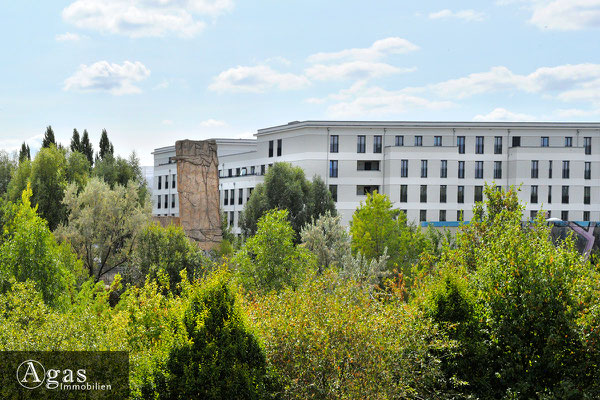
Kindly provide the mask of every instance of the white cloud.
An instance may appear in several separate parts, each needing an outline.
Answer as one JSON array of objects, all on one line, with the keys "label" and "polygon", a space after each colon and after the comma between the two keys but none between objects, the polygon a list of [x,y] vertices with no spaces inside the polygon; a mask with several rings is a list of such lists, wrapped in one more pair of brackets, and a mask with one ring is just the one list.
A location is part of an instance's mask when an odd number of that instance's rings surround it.
[{"label": "white cloud", "polygon": [[193,37],[206,27],[205,17],[213,18],[233,8],[233,0],[76,0],[63,10],[62,16],[65,21],[81,29],[89,29],[106,33],[126,35],[132,37],[163,36],[172,34],[183,37]]},{"label": "white cloud", "polygon": [[437,12],[432,13],[428,14],[430,19],[442,19],[451,18],[462,19],[466,21],[483,21],[486,17],[484,13],[473,10],[472,9],[462,10],[454,12],[448,9],[444,9]]},{"label": "white cloud", "polygon": [[198,124],[202,127],[209,127],[213,128],[218,127],[222,127],[227,126],[227,123],[224,121],[217,120],[213,119],[209,119],[204,121],[203,121]]},{"label": "white cloud", "polygon": [[499,0],[495,3],[502,6],[516,4],[532,13],[529,22],[540,29],[559,30],[564,31],[577,30],[600,27],[600,0]]},{"label": "white cloud", "polygon": [[327,111],[330,116],[334,118],[358,118],[375,117],[402,114],[412,110],[425,109],[437,110],[450,108],[454,106],[453,102],[445,101],[434,101],[408,93],[403,90],[391,91],[375,86],[369,86],[363,81],[354,84],[351,88],[343,90],[324,99],[308,99],[307,102],[315,104],[329,102],[333,103],[328,107]]},{"label": "white cloud", "polygon": [[144,66],[141,62],[135,62],[125,61],[122,65],[116,64],[111,64],[106,61],[100,61],[90,65],[80,65],[79,70],[73,75],[65,80],[64,90],[85,91],[104,91],[115,95],[119,95],[137,93],[141,92],[140,88],[134,85],[134,83],[144,80],[150,75],[150,70]]},{"label": "white cloud", "polygon": [[271,57],[265,60],[265,63],[268,64],[279,64],[285,66],[289,66],[291,65],[291,61],[290,61],[284,57],[280,56],[274,56],[276,57]]},{"label": "white cloud", "polygon": [[169,88],[170,84],[168,81],[164,80],[162,82],[156,85],[151,89],[156,90],[160,90]]},{"label": "white cloud", "polygon": [[240,66],[221,72],[218,76],[213,79],[213,83],[209,87],[210,90],[220,92],[249,92],[260,93],[272,88],[276,88],[280,90],[287,90],[300,89],[310,85],[310,81],[304,76],[291,73],[282,73],[274,70],[270,67],[265,65],[259,65],[255,66]]},{"label": "white cloud", "polygon": [[166,120],[162,120],[162,124],[165,125],[172,125],[173,123],[173,121],[168,119],[164,119]]},{"label": "white cloud", "polygon": [[305,72],[307,77],[316,80],[334,80],[351,79],[360,80],[379,77],[389,75],[402,73],[413,72],[417,68],[400,68],[384,63],[361,61],[353,61],[344,63],[329,65],[318,64],[307,68]]},{"label": "white cloud", "polygon": [[503,108],[496,108],[489,113],[484,115],[480,114],[475,116],[472,120],[480,122],[509,121],[533,121],[538,119],[534,116],[522,113],[517,113],[509,111]]},{"label": "white cloud", "polygon": [[72,42],[81,40],[85,37],[78,34],[69,32],[67,32],[62,34],[58,34],[55,36],[55,40],[59,42],[65,42],[70,41]]},{"label": "white cloud", "polygon": [[490,71],[470,74],[465,77],[458,78],[419,88],[411,88],[410,91],[417,93],[429,90],[443,97],[458,98],[464,98],[479,94],[501,91],[521,91],[531,93],[536,93],[566,101],[574,101],[578,100],[600,102],[600,64],[589,64],[569,64],[553,67],[542,67],[527,75],[523,75],[514,73],[504,66],[492,67]]},{"label": "white cloud", "polygon": [[21,146],[24,142],[29,146],[34,154],[41,146],[42,141],[45,134],[41,133],[43,134],[38,134],[25,139],[21,137],[17,138],[8,138],[0,140],[0,150],[4,150],[10,153],[20,150]]},{"label": "white cloud", "polygon": [[308,57],[309,63],[320,63],[334,61],[346,60],[355,61],[359,60],[368,61],[378,60],[390,54],[402,54],[418,50],[418,46],[405,39],[397,37],[390,37],[384,39],[378,40],[371,46],[367,48],[358,48],[346,49],[341,51],[328,53],[324,52],[314,54]]}]

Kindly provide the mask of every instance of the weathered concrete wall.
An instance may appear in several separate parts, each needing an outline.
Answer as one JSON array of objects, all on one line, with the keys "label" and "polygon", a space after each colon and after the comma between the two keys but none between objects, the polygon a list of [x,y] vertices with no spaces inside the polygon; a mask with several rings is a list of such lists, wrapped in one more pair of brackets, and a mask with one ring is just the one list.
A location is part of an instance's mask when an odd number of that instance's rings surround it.
[{"label": "weathered concrete wall", "polygon": [[177,182],[177,186],[179,201],[179,222],[188,236],[198,242],[200,247],[206,250],[212,249],[222,241],[221,220],[219,205],[217,144],[214,140],[202,141],[182,140],[176,142]]}]

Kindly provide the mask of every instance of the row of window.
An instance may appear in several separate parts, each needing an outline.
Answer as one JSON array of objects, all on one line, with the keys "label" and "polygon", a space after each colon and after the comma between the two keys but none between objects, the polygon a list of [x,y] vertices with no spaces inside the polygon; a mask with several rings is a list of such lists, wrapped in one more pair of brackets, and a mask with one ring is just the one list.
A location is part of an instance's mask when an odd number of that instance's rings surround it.
[{"label": "row of window", "polygon": [[[246,167],[239,167],[234,169],[232,168],[227,169],[226,175],[223,170],[219,170],[219,177],[221,178],[228,177],[232,177],[237,176],[235,177],[250,175],[265,175],[267,167],[267,165],[264,164],[259,166],[252,166],[248,168]],[[271,164],[268,164],[269,168],[273,166],[272,162]],[[258,169],[259,173],[256,173]]]},{"label": "row of window", "polygon": [[[420,210],[419,217],[420,222],[427,222],[427,217],[428,211],[434,211],[432,210]],[[442,222],[446,221],[446,210],[439,210],[438,220]],[[561,211],[561,218],[564,222],[569,220],[569,211],[565,211]],[[456,219],[458,221],[464,220],[463,219],[464,210],[457,210]],[[590,221],[590,211],[583,211],[583,221]],[[530,219],[533,220],[537,218],[538,211],[532,210],[530,213]],[[552,214],[551,211],[546,211],[546,218],[551,218]],[[402,211],[406,213],[406,210],[400,210]]]},{"label": "row of window", "polygon": [[[269,143],[268,157],[273,157],[274,155],[274,140],[270,140]],[[282,139],[277,139],[277,156],[281,156],[282,154]]]},{"label": "row of window", "polygon": [[[339,135],[330,135],[330,153],[339,153]],[[366,153],[366,135],[357,135],[357,153]],[[373,153],[382,153],[382,135],[375,135],[373,138]],[[484,136],[476,136],[475,149],[475,154],[484,154]],[[503,136],[494,136],[494,154],[502,154],[502,146]],[[457,146],[460,154],[465,154],[465,136],[457,136]],[[591,137],[584,137],[584,146],[586,155],[591,155]],[[395,146],[404,146],[404,135],[395,135]],[[423,136],[417,134],[414,138],[414,146],[423,146]],[[512,147],[519,147],[521,144],[521,136],[512,136]],[[434,136],[434,146],[439,147],[443,144],[443,136]],[[549,137],[541,137],[541,147],[549,147]],[[572,147],[573,143],[573,137],[565,137],[565,147]],[[269,153],[272,157],[272,151],[273,141],[270,141]],[[280,139],[278,142],[278,155],[280,155]]]},{"label": "row of window", "polygon": [[[164,209],[168,209],[169,207],[169,195],[165,194],[166,195],[158,195],[157,198],[157,209],[162,209],[164,204]],[[170,194],[171,200],[171,207],[169,208],[175,208],[176,206],[176,194],[172,194],[171,196]]]},{"label": "row of window", "polygon": [[[420,203],[428,203],[428,185],[420,185]],[[483,201],[483,186],[474,186],[474,202],[479,202]],[[404,203],[408,202],[408,185],[400,185],[400,202]],[[530,195],[530,203],[534,204],[538,203],[538,185],[532,185]],[[591,204],[591,186],[585,186],[584,189],[583,204],[587,205]],[[447,185],[440,185],[439,198],[440,203],[447,203]],[[569,204],[569,186],[562,186],[562,204]],[[464,203],[464,198],[465,186],[457,186],[457,203]],[[548,192],[547,203],[552,204],[552,186],[548,186]]]},{"label": "row of window", "polygon": [[[223,202],[224,206],[231,205],[235,205],[235,189],[228,189],[230,190],[225,189],[223,192]],[[238,191],[238,200],[237,204],[242,205],[244,197],[244,188],[240,188]],[[252,193],[253,188],[248,188],[247,191],[246,201],[248,201]]]},{"label": "row of window", "polygon": [[176,188],[176,174],[172,174],[171,176],[171,180],[169,180],[169,175],[162,176],[158,176],[157,183],[157,188],[158,190],[162,190],[163,184],[164,181],[164,189],[169,189],[169,181],[171,181],[171,188],[174,189]]}]

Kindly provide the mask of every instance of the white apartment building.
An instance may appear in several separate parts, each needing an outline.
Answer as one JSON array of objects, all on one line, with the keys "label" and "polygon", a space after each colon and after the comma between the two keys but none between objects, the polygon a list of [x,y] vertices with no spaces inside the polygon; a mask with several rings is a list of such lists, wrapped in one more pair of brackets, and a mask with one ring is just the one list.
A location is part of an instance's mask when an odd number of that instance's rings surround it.
[{"label": "white apartment building", "polygon": [[[526,215],[533,218],[540,209],[546,210],[549,216],[572,221],[600,221],[600,123],[473,122],[302,121],[258,130],[252,140],[218,139],[220,202],[234,233],[240,233],[238,226],[240,214],[254,187],[262,181],[267,170],[276,162],[288,162],[303,168],[308,179],[317,174],[325,181],[332,193],[343,223],[348,223],[354,211],[369,192],[376,190],[389,196],[395,207],[406,212],[408,220],[436,226],[457,226],[461,213],[466,222],[471,218],[474,202],[483,200],[483,189],[486,183],[506,188],[511,185],[521,186],[520,199],[526,206]],[[154,150],[153,215],[178,215],[176,181],[175,146]]]}]

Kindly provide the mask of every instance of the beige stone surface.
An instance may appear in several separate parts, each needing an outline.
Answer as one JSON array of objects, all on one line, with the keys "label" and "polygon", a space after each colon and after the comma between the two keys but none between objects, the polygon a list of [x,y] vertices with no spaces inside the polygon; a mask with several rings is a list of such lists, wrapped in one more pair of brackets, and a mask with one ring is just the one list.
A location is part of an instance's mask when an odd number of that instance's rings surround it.
[{"label": "beige stone surface", "polygon": [[176,142],[177,182],[177,188],[179,199],[179,222],[188,236],[198,242],[200,247],[206,250],[212,249],[222,241],[221,220],[219,204],[217,143],[213,140],[200,141],[182,140]]}]

